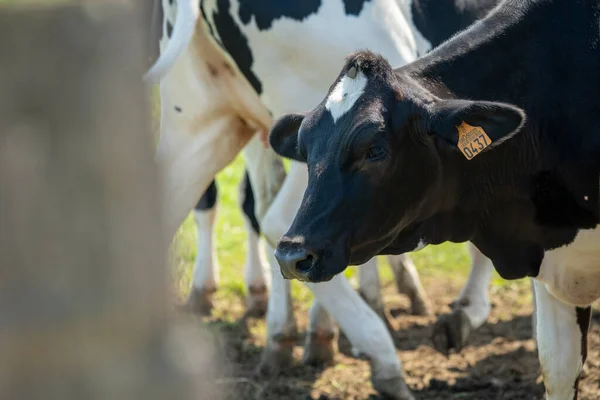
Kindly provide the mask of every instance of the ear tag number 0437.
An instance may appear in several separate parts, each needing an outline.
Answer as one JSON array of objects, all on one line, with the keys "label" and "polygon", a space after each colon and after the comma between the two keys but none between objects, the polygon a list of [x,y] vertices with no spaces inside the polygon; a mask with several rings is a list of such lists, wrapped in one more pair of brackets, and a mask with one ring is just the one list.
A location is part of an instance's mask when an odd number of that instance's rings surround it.
[{"label": "ear tag number 0437", "polygon": [[472,126],[463,121],[460,125],[456,127],[458,131],[458,147],[465,157],[469,160],[473,159],[477,155],[492,143],[491,139],[481,127]]}]

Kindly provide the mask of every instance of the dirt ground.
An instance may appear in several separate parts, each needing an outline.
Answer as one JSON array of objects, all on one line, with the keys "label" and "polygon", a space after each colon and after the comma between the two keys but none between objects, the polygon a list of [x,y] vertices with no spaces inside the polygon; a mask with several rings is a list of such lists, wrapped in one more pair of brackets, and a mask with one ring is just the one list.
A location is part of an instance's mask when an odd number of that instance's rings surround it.
[{"label": "dirt ground", "polygon": [[[534,341],[531,337],[531,299],[530,286],[526,284],[492,288],[492,314],[487,323],[471,335],[470,344],[458,354],[451,354],[448,358],[438,353],[431,347],[430,332],[435,317],[416,317],[408,314],[408,301],[390,284],[384,287],[384,300],[399,328],[394,334],[398,354],[403,364],[405,379],[417,399],[430,400],[463,399],[504,399],[519,400],[542,399],[544,391]],[[229,299],[217,301],[214,316],[205,320],[215,342],[220,349],[221,362],[215,360],[214,365],[225,365],[217,371],[216,385],[222,393],[219,397],[224,400],[276,399],[309,400],[380,399],[371,386],[368,362],[337,353],[333,365],[322,368],[305,367],[300,364],[302,349],[300,340],[294,351],[295,365],[277,377],[269,378],[257,377],[255,373],[265,341],[264,320],[251,320],[248,324],[249,334],[237,320],[243,313],[242,299]],[[600,313],[596,308],[589,336],[589,353],[580,384],[580,400],[600,400]],[[427,292],[431,297],[436,315],[449,311],[448,305],[460,289],[460,285],[437,280],[424,281]],[[299,305],[295,309],[299,330],[304,331],[307,320],[306,305]],[[206,393],[206,399],[216,399],[215,395]]]}]

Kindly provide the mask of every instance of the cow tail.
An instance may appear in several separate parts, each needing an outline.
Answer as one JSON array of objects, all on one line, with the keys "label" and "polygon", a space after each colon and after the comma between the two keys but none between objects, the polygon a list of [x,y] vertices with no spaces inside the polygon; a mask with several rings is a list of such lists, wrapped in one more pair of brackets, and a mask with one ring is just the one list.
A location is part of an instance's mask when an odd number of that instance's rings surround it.
[{"label": "cow tail", "polygon": [[199,0],[178,0],[177,9],[177,13],[171,37],[165,49],[153,65],[144,76],[144,81],[151,83],[158,83],[172,66],[177,59],[185,50],[193,37],[197,20],[200,12],[199,5]]}]

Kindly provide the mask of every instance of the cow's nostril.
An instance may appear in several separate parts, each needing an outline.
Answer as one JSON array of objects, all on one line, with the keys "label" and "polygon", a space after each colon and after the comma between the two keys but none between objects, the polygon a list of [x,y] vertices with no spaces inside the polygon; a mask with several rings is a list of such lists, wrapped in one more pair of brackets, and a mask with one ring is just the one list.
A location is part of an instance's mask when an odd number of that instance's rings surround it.
[{"label": "cow's nostril", "polygon": [[314,258],[311,254],[308,254],[305,259],[298,261],[296,265],[296,270],[301,273],[308,273],[311,269],[313,264]]}]

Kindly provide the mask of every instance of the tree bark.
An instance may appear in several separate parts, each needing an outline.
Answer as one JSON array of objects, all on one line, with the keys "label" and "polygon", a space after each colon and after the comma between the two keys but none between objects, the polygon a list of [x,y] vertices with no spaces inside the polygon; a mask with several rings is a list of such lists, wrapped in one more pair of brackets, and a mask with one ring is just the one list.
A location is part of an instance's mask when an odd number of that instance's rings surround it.
[{"label": "tree bark", "polygon": [[60,399],[111,400],[195,398],[188,371],[184,371],[168,351],[177,353],[170,344],[167,262],[163,236],[159,189],[152,138],[148,133],[147,93],[141,79],[147,59],[148,22],[144,20],[146,2],[120,2],[113,1],[20,10],[3,9],[0,13],[0,221],[0,398],[13,400]]}]

